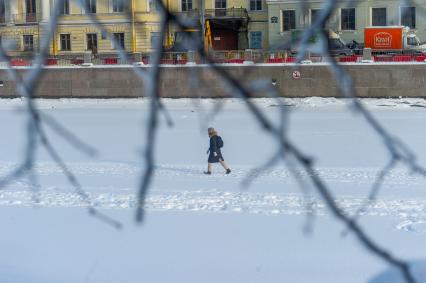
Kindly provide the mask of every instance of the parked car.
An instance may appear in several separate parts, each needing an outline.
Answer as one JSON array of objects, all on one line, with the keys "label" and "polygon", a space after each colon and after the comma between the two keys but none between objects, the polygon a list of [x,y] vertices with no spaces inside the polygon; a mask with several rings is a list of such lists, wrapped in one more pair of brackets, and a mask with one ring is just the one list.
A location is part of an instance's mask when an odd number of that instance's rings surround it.
[{"label": "parked car", "polygon": [[358,43],[357,41],[353,40],[351,42],[347,44],[347,47],[353,51],[355,55],[361,55],[363,54],[364,44],[362,43]]},{"label": "parked car", "polygon": [[[328,34],[328,50],[331,56],[342,56],[340,55],[348,56],[353,55],[354,51],[350,48],[347,45],[339,35],[329,29]],[[303,30],[293,30],[292,33],[292,43],[291,49],[292,53],[296,53],[299,49],[300,40],[300,36],[302,35]],[[318,41],[318,36],[314,36],[309,39],[309,44],[314,44]]]}]

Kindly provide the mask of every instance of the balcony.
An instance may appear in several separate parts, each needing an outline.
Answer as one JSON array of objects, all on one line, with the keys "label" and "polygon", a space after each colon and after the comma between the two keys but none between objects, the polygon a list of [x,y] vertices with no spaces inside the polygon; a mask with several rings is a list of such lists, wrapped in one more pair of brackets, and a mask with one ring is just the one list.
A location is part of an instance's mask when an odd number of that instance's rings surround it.
[{"label": "balcony", "polygon": [[248,18],[248,14],[247,9],[243,8],[224,8],[222,9],[206,9],[205,12],[205,18],[208,19],[216,19],[220,18],[227,19],[244,19]]},{"label": "balcony", "polygon": [[40,21],[41,17],[41,14],[33,13],[23,13],[21,14],[14,14],[13,17],[13,22],[18,25],[21,24],[34,24]]}]

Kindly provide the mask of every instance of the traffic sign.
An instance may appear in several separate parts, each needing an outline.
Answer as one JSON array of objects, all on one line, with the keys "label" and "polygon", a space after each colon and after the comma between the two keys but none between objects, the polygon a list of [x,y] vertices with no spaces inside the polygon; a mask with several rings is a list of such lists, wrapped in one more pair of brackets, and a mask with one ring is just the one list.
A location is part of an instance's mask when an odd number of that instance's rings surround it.
[{"label": "traffic sign", "polygon": [[293,71],[292,75],[293,79],[300,79],[301,77],[300,71],[296,70],[294,71]]}]

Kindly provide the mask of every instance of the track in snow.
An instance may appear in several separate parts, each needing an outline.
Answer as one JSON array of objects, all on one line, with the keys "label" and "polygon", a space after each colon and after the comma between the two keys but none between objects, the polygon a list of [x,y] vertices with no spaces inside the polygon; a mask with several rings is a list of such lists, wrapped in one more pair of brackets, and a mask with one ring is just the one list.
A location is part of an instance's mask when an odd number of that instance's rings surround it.
[{"label": "track in snow", "polygon": [[[190,180],[194,181],[191,188],[179,185],[177,189],[172,185],[168,190],[157,190],[153,187],[146,202],[146,209],[152,211],[168,211],[224,213],[240,213],[270,215],[298,215],[311,214],[321,216],[329,214],[321,200],[313,196],[306,197],[302,194],[273,192],[242,191],[234,187],[253,171],[247,166],[238,166],[233,168],[233,173],[225,178],[218,172],[210,176],[202,174],[205,165],[157,165],[155,175],[157,179],[168,180]],[[135,207],[136,201],[135,196],[136,188],[119,183],[119,187],[109,184],[108,178],[138,179],[141,171],[140,167],[132,164],[112,162],[76,163],[70,162],[69,167],[79,177],[94,177],[97,181],[95,186],[84,186],[93,205],[101,209],[131,209]],[[87,203],[68,186],[63,187],[49,186],[45,185],[36,193],[31,190],[29,184],[24,180],[17,180],[6,190],[0,191],[0,206],[72,207],[84,207]],[[426,234],[426,200],[418,199],[403,199],[381,198],[361,214],[375,217],[386,216],[395,219],[397,223],[396,228],[405,231]],[[325,181],[337,183],[364,184],[368,187],[377,177],[377,169],[355,168],[319,168],[318,172]],[[384,185],[409,185],[420,184],[425,181],[420,177],[401,170],[393,170],[385,180]],[[290,172],[286,168],[272,168],[258,174],[260,180],[286,184],[295,183]],[[342,195],[338,194],[336,201],[348,214],[353,215],[365,204],[366,199],[357,195]],[[61,170],[54,163],[46,162],[37,164],[36,169],[37,174],[48,179],[57,176],[61,175]],[[0,174],[5,174],[17,165],[13,163],[1,162],[0,167]],[[301,170],[300,174],[303,179],[308,179],[307,175]],[[213,186],[217,181],[226,182],[220,186]],[[100,182],[99,175],[104,177]]]},{"label": "track in snow", "polygon": [[[110,176],[139,177],[142,171],[141,167],[130,163],[110,162],[66,162],[73,173],[79,176],[91,176],[96,177],[103,176],[107,178]],[[376,180],[378,173],[377,168],[341,168],[323,167],[316,169],[319,176],[326,181],[331,182],[335,182],[361,184],[371,184]],[[215,171],[212,176],[207,176],[201,173],[205,170],[205,165],[174,165],[157,165],[155,171],[155,176],[163,178],[177,178],[181,177],[187,179],[191,178],[208,180],[217,178],[223,175],[223,168],[215,167]],[[288,183],[294,183],[294,178],[291,172],[285,167],[273,168],[258,172],[251,170],[254,168],[247,166],[233,166],[231,175],[225,176],[229,179],[244,180],[248,175],[255,176],[260,179],[268,179]],[[392,170],[386,177],[383,184],[408,184],[412,185],[426,182],[426,179],[421,176],[413,174],[406,170]],[[61,169],[53,163],[49,162],[39,162],[35,167],[35,172],[41,176],[63,175]],[[0,162],[0,175],[4,175],[13,170],[18,164],[10,162]],[[296,170],[299,176],[303,179],[308,179],[308,176],[304,170]]]},{"label": "track in snow", "polygon": [[[150,211],[174,211],[208,213],[241,213],[271,215],[303,215],[308,213],[318,216],[328,215],[328,211],[319,199],[312,197],[306,197],[296,194],[241,192],[228,192],[213,190],[199,191],[159,192],[151,194],[146,200],[146,209]],[[416,200],[379,200],[374,203],[366,210],[361,213],[362,215],[379,217],[384,216],[393,218],[399,222],[395,228],[406,231],[426,234],[426,201]],[[28,191],[8,191],[0,192],[0,206],[24,206],[47,207],[84,207],[86,204],[77,193],[64,192],[53,189],[48,189],[35,194]],[[136,201],[134,193],[89,193],[92,204],[100,209],[131,209],[135,207]],[[365,203],[365,199],[351,196],[345,196],[336,199],[339,206],[349,214],[355,214]],[[38,202],[34,202],[36,196]]]}]

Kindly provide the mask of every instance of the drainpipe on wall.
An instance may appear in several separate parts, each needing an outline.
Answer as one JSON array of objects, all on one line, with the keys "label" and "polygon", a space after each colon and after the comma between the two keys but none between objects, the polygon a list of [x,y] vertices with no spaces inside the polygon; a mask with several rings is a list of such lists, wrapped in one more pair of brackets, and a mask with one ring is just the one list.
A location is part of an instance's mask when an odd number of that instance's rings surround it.
[{"label": "drainpipe on wall", "polygon": [[[167,25],[166,36],[166,46],[169,47],[171,46],[171,37],[170,32],[171,30],[170,25],[171,25],[169,21]],[[168,11],[170,11],[170,0],[167,0],[166,5]]]},{"label": "drainpipe on wall", "polygon": [[205,13],[204,0],[198,0],[198,7],[200,15],[201,33],[202,46],[203,46],[205,50],[203,51],[207,52],[208,50],[208,46],[207,48],[205,40],[206,32]]},{"label": "drainpipe on wall", "polygon": [[135,0],[132,0],[131,8],[132,18],[132,53],[136,53],[136,39],[135,22]]},{"label": "drainpipe on wall", "polygon": [[53,51],[53,55],[56,55],[54,56],[58,55],[58,49],[57,38],[56,27],[55,30],[53,32],[52,45]]},{"label": "drainpipe on wall", "polygon": [[[58,41],[57,34],[58,36],[57,29],[58,25],[54,28],[53,32],[52,43],[52,52],[54,56],[58,55],[59,49],[58,45]],[[52,8],[55,7],[55,3],[50,3],[49,8],[49,13],[54,13],[57,11],[52,11],[51,7]]]}]

